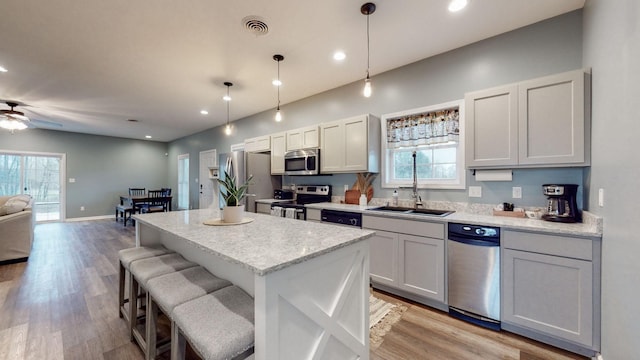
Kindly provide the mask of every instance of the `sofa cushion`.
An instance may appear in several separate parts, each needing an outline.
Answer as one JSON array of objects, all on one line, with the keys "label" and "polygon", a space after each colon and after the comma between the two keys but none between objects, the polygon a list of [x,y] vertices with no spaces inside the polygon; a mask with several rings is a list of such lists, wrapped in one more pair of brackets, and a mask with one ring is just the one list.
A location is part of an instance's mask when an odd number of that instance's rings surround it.
[{"label": "sofa cushion", "polygon": [[22,211],[26,208],[32,198],[28,195],[16,195],[7,200],[0,208],[0,216],[4,215],[8,215]]}]

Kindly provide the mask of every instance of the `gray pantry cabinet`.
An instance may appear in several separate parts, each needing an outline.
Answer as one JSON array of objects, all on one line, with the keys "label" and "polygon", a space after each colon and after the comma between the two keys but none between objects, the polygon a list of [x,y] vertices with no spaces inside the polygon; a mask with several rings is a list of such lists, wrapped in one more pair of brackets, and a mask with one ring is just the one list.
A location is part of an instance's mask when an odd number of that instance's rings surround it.
[{"label": "gray pantry cabinet", "polygon": [[472,168],[554,167],[559,166],[588,166],[590,162],[590,77],[583,69],[473,92],[465,94],[466,167]]},{"label": "gray pantry cabinet", "polygon": [[599,310],[600,288],[600,239],[542,234],[507,230],[503,232],[502,299],[502,327],[507,330],[590,356],[594,353],[588,350],[599,350],[599,328],[600,319]]},{"label": "gray pantry cabinet", "polygon": [[376,234],[370,239],[370,274],[372,285],[377,288],[427,304],[445,310],[445,223],[419,221],[367,215],[363,215],[363,228],[375,230]]}]

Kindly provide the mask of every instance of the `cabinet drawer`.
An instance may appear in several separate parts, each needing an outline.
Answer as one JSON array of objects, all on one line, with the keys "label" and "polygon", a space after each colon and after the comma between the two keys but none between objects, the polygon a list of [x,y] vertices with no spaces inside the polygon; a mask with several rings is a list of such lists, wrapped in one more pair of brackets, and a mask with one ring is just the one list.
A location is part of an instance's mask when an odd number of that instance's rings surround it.
[{"label": "cabinet drawer", "polygon": [[506,248],[533,252],[592,261],[593,257],[593,240],[589,238],[583,238],[563,236],[540,234],[524,232],[517,232],[507,230],[503,232],[503,246]]},{"label": "cabinet drawer", "polygon": [[363,228],[381,230],[405,234],[429,237],[439,239],[444,239],[445,235],[445,225],[442,223],[437,223],[399,219],[366,215],[365,215],[363,217]]}]

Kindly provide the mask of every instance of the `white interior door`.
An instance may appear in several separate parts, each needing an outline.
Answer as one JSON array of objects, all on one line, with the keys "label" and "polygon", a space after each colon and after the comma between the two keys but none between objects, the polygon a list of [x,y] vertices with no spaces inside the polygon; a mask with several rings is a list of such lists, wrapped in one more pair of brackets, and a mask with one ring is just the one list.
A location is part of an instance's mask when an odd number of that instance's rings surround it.
[{"label": "white interior door", "polygon": [[217,200],[217,187],[215,179],[211,179],[209,169],[212,167],[217,167],[217,153],[216,149],[209,150],[200,152],[199,157],[199,208],[202,209],[209,208],[218,203]]},{"label": "white interior door", "polygon": [[178,156],[178,210],[186,210],[190,209],[189,192],[189,154],[182,154]]}]

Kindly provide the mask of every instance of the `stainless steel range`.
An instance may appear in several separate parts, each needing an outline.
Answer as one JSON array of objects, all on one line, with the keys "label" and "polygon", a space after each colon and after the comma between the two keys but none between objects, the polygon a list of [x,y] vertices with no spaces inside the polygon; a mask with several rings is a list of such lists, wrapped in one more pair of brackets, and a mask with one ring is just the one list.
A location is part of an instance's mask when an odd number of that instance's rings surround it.
[{"label": "stainless steel range", "polygon": [[313,203],[330,202],[331,198],[332,190],[330,185],[297,185],[295,192],[296,192],[295,199],[290,201],[272,203],[271,208],[271,215],[293,218],[302,220],[306,220],[306,209],[304,205]]}]

